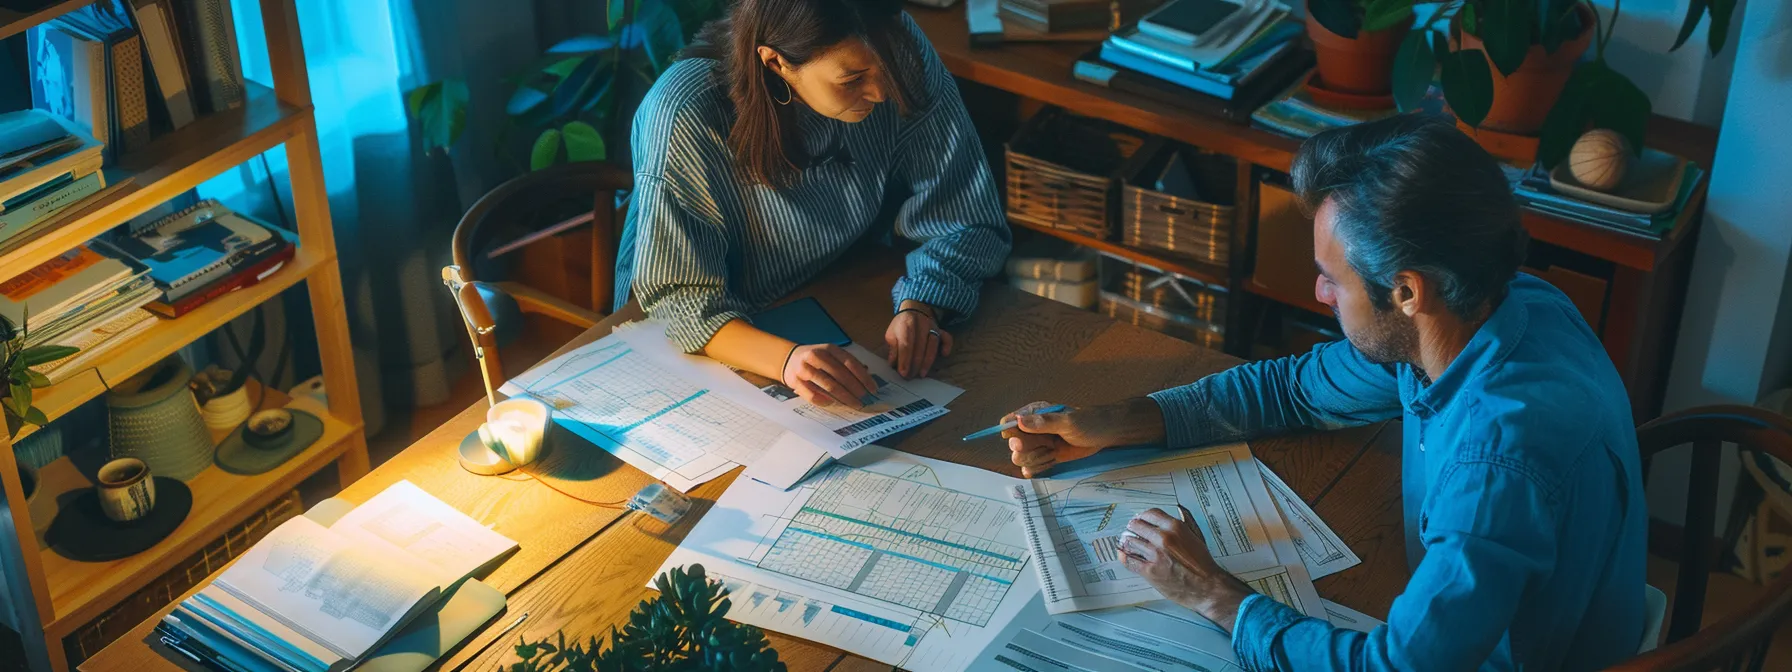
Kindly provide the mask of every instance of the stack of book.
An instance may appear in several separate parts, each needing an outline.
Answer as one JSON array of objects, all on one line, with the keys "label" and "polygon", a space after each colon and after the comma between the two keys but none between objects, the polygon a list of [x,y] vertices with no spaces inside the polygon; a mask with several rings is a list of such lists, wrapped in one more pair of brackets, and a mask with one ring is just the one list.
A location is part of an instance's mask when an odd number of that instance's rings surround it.
[{"label": "stack of book", "polygon": [[0,283],[0,314],[15,323],[28,326],[26,346],[61,345],[80,349],[76,355],[35,368],[55,384],[82,370],[111,345],[150,326],[155,320],[141,308],[156,297],[156,291],[144,268],[94,251],[104,243],[78,247]]},{"label": "stack of book", "polygon": [[155,132],[183,128],[201,114],[239,107],[246,96],[229,0],[98,0],[26,31],[31,71],[31,91],[33,107],[71,120],[115,151],[133,151],[147,145]]},{"label": "stack of book", "polygon": [[1250,117],[1253,125],[1296,138],[1305,138],[1326,130],[1389,117],[1398,112],[1392,108],[1377,110],[1352,110],[1331,108],[1317,103],[1309,93],[1304,75],[1276,98],[1252,113]]},{"label": "stack of book", "polygon": [[[448,630],[438,614],[424,619],[418,617],[434,612],[463,582],[517,548],[516,542],[492,531],[404,480],[326,525],[307,515],[293,518],[273,530],[212,582],[181,602],[155,628],[162,644],[212,669],[232,671],[339,672],[381,655],[381,647],[415,620]],[[429,642],[450,647],[455,642]]]},{"label": "stack of book", "polygon": [[55,216],[105,187],[106,178],[101,169],[103,164],[103,144],[77,128],[66,119],[36,109],[0,114],[0,246],[52,220]]},{"label": "stack of book", "polygon": [[1096,52],[1078,62],[1073,72],[1079,79],[1235,120],[1246,120],[1253,110],[1311,67],[1312,55],[1300,46],[1301,23],[1290,16],[1287,7],[1277,2],[1253,3],[1247,7],[1228,0],[1172,0],[1131,27],[1114,32]]},{"label": "stack of book", "polygon": [[214,200],[205,200],[192,207],[134,229],[116,238],[113,247],[122,257],[145,267],[159,294],[145,308],[162,317],[175,319],[232,291],[255,284],[276,272],[297,253],[294,234],[235,212]]},{"label": "stack of book", "polygon": [[1703,176],[1703,169],[1689,161],[1675,167],[1681,173],[1671,201],[1661,199],[1668,206],[1656,212],[1641,212],[1615,207],[1566,194],[1552,184],[1549,174],[1540,164],[1525,172],[1514,185],[1514,194],[1521,206],[1559,218],[1658,239],[1670,231]]}]

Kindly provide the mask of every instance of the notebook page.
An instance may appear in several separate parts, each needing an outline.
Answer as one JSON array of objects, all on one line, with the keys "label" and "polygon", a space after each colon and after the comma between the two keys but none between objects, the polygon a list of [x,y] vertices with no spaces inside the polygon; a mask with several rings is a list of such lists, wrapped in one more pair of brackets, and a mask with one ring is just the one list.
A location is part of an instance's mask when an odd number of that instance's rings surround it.
[{"label": "notebook page", "polygon": [[331,525],[330,530],[356,542],[390,544],[438,567],[453,582],[466,577],[493,560],[518,547],[516,542],[487,528],[408,481],[401,480],[366,502],[358,506]]}]

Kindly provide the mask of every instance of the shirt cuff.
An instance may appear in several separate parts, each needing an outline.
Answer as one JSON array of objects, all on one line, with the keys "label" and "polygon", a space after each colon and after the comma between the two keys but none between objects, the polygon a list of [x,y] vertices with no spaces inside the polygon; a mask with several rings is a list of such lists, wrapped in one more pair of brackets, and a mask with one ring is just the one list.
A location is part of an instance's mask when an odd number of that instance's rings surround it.
[{"label": "shirt cuff", "polygon": [[1274,647],[1277,635],[1305,617],[1292,609],[1262,594],[1251,594],[1240,604],[1232,631],[1232,646],[1240,665],[1249,672],[1269,672],[1277,669]]},{"label": "shirt cuff", "polygon": [[747,319],[746,313],[737,311],[726,311],[693,319],[672,321],[666,328],[666,336],[686,354],[694,354],[703,349],[714,336],[725,324],[736,319]]},{"label": "shirt cuff", "polygon": [[946,311],[944,325],[959,322],[973,312],[977,305],[978,293],[976,286],[957,283],[950,284],[905,276],[898,280],[892,290],[893,310],[899,310],[904,300],[915,300]]},{"label": "shirt cuff", "polygon": [[1157,403],[1164,419],[1165,431],[1165,447],[1169,449],[1187,448],[1207,443],[1207,433],[1204,428],[1212,419],[1202,392],[1196,389],[1202,383],[1195,383],[1164,390],[1146,395]]}]

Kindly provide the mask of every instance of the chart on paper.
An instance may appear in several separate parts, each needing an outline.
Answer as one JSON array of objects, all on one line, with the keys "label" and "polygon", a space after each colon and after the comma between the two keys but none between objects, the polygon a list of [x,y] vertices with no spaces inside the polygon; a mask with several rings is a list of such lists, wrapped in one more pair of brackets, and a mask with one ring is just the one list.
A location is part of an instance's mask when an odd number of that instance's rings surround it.
[{"label": "chart on paper", "polygon": [[1036,556],[1048,608],[1054,613],[1130,605],[1162,597],[1148,583],[1125,566],[1120,547],[1129,522],[1152,508],[1180,517],[1178,506],[1188,509],[1216,562],[1234,574],[1275,568],[1300,561],[1288,531],[1246,446],[1238,445],[1168,457],[1154,456],[1142,464],[1104,471],[1070,473],[1013,487],[1012,496],[1022,505],[1028,539]]},{"label": "chart on paper", "polygon": [[553,407],[556,421],[571,431],[605,448],[629,463],[683,492],[734,467],[757,459],[785,431],[779,425],[702,386],[684,379],[619,339],[606,338],[580,348],[504,384],[503,391],[513,396],[528,395]]},{"label": "chart on paper", "polygon": [[808,487],[813,493],[789,517],[781,531],[749,559],[758,567],[924,613],[985,627],[1022,570],[1027,556],[1025,549],[997,541],[996,535],[1017,521],[1013,508],[1001,502],[901,478],[836,465],[822,474]]}]

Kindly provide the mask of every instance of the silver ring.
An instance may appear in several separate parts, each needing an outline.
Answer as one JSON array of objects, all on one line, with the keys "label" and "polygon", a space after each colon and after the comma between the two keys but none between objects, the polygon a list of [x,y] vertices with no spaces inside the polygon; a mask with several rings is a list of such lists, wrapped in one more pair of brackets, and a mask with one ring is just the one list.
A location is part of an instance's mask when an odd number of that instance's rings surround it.
[{"label": "silver ring", "polygon": [[936,330],[932,329],[928,329],[928,334],[934,337],[939,337],[940,333]]}]

